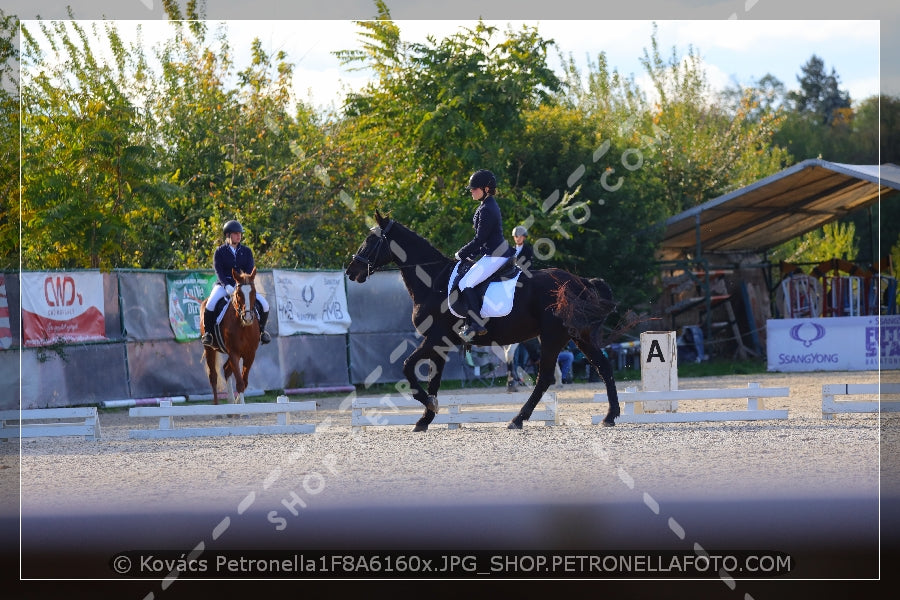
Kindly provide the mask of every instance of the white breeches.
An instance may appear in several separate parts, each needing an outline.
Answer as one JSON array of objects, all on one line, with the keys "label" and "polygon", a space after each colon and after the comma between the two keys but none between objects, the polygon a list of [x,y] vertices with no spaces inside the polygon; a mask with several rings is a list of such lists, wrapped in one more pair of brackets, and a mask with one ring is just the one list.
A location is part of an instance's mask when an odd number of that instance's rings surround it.
[{"label": "white breeches", "polygon": [[[211,293],[207,301],[207,308],[213,311],[217,303],[227,294],[224,288],[220,283],[215,284]],[[256,297],[260,304],[263,312],[269,312],[269,305],[265,298],[257,292]]]},{"label": "white breeches", "polygon": [[460,290],[475,286],[484,281],[504,265],[509,259],[505,257],[486,256],[479,259],[460,280],[458,286]]}]

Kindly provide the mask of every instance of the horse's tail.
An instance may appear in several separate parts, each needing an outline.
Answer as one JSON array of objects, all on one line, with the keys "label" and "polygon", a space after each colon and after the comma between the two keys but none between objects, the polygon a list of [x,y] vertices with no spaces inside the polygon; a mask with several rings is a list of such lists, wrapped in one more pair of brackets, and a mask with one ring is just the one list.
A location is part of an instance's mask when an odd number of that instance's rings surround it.
[{"label": "horse's tail", "polygon": [[603,336],[602,328],[606,319],[617,307],[610,286],[601,278],[588,278],[577,277],[560,283],[556,292],[556,301],[552,308],[555,315],[561,318],[573,337],[589,337],[591,342],[597,347],[601,347]]},{"label": "horse's tail", "polygon": [[606,332],[604,332],[605,321],[618,307],[609,284],[602,278],[584,278],[578,277],[562,283],[557,287],[556,302],[552,307],[555,314],[562,319],[573,337],[588,338],[594,346],[599,348],[620,338],[628,331],[647,319],[630,310],[620,317],[617,323]]}]

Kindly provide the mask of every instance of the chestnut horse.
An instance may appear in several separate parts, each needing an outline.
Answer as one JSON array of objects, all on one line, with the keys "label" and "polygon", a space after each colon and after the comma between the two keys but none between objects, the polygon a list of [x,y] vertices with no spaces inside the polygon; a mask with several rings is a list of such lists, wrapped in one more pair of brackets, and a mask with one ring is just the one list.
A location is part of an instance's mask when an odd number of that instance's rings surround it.
[{"label": "chestnut horse", "polygon": [[[467,341],[460,338],[461,319],[448,310],[448,283],[455,261],[447,257],[413,231],[376,211],[377,226],[373,227],[345,271],[350,280],[362,283],[374,272],[392,262],[399,266],[401,276],[413,302],[412,321],[423,340],[404,361],[403,371],[415,398],[425,406],[425,412],[416,424],[414,431],[426,431],[439,407],[437,396],[446,359],[446,348],[470,343],[478,345],[506,345],[539,336],[542,350],[538,376],[531,394],[509,425],[509,429],[521,429],[554,379],[554,370],[559,352],[572,338],[591,364],[597,368],[605,383],[609,407],[602,422],[603,426],[613,426],[620,410],[611,364],[601,347],[601,329],[604,321],[615,308],[611,290],[604,280],[597,278],[587,279],[557,268],[527,271],[518,276],[512,310],[507,316],[489,318],[486,322],[487,333]],[[427,391],[417,379],[417,364],[423,361],[430,367]]]},{"label": "chestnut horse", "polygon": [[[250,274],[232,270],[236,285],[229,301],[230,306],[226,310],[219,324],[220,336],[213,332],[213,337],[217,347],[204,346],[204,352],[206,367],[213,393],[213,404],[218,404],[218,375],[217,356],[222,353],[227,357],[224,362],[223,369],[225,384],[233,403],[245,403],[243,394],[248,384],[248,376],[260,342],[260,330],[256,310],[256,290],[255,285],[256,267]],[[234,399],[228,379],[233,375],[238,398]],[[201,315],[206,306],[205,300],[200,307]],[[201,322],[201,337],[205,332]]]}]

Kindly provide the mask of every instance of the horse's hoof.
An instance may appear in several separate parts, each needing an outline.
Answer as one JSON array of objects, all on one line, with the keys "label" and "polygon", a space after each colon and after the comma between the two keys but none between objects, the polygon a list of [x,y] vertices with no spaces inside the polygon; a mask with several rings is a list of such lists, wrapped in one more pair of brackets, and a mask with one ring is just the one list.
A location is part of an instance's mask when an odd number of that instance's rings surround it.
[{"label": "horse's hoof", "polygon": [[615,426],[615,422],[611,420],[609,421],[605,419],[601,421],[601,425],[605,427],[611,427]]},{"label": "horse's hoof", "polygon": [[521,423],[516,423],[515,421],[511,421],[508,425],[508,429],[513,430],[520,430],[523,428]]},{"label": "horse's hoof", "polygon": [[428,425],[421,425],[417,424],[412,431],[417,432],[423,432],[427,431],[428,427]]},{"label": "horse's hoof", "polygon": [[432,395],[429,395],[426,400],[425,406],[427,410],[431,410],[432,412],[437,413],[439,409],[439,403],[437,397]]}]

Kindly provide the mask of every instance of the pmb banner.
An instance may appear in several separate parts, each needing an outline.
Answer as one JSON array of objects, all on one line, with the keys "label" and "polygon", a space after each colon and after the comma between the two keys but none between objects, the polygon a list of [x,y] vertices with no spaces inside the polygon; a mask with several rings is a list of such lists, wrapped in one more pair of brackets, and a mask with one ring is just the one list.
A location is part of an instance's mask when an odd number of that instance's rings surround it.
[{"label": "pmb banner", "polygon": [[100,272],[30,272],[21,274],[21,290],[23,341],[25,346],[42,346],[62,342],[100,341],[105,339],[103,277]]},{"label": "pmb banner", "polygon": [[209,296],[216,281],[216,275],[197,272],[187,273],[167,273],[166,278],[168,301],[169,320],[176,340],[180,342],[197,340],[200,336],[200,325],[202,317],[200,309],[201,303]]},{"label": "pmb banner", "polygon": [[351,320],[348,312],[343,271],[321,272],[297,272],[273,270],[278,320],[278,330],[280,337],[300,333],[323,334],[342,334],[349,330]]},{"label": "pmb banner", "polygon": [[767,321],[767,370],[783,372],[900,369],[900,315],[884,315],[880,316],[840,317],[805,319],[780,319]]}]

